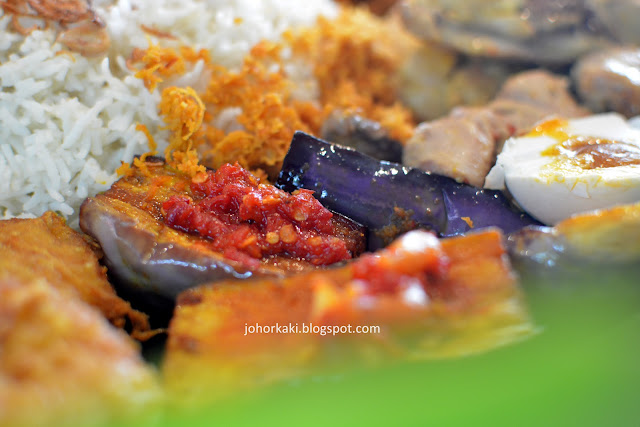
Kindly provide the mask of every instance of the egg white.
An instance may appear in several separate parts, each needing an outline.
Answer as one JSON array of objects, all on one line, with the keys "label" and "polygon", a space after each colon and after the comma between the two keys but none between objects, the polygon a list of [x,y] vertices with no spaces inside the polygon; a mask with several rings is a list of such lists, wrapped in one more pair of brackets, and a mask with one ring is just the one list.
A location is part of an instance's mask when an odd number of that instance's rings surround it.
[{"label": "egg white", "polygon": [[[585,169],[562,161],[561,155],[556,156],[542,155],[543,152],[560,141],[552,137],[543,135],[515,137],[507,141],[497,159],[496,164],[485,179],[485,188],[502,190],[507,189],[521,208],[543,223],[552,225],[575,214],[626,203],[640,201],[640,165],[631,165],[603,168]],[[600,138],[622,142],[640,147],[640,130],[630,126],[622,116],[615,114],[601,114],[584,118],[568,120],[568,125],[562,129],[569,135]]]}]

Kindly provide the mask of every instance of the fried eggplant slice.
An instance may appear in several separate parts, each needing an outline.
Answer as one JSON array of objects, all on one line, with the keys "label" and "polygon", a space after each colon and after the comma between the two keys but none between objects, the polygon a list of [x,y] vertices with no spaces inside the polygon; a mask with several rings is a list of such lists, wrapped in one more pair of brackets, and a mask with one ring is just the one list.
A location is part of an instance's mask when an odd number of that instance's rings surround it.
[{"label": "fried eggplant slice", "polygon": [[[235,194],[247,179],[255,188],[254,178],[237,166],[224,165],[230,177],[224,185],[215,180],[218,175],[211,172],[206,180],[198,182],[166,165],[161,158],[148,159],[143,168],[135,168],[132,175],[122,178],[104,193],[85,201],[80,210],[80,227],[98,241],[105,255],[105,262],[116,279],[131,289],[150,292],[171,299],[185,289],[202,283],[230,279],[244,279],[257,275],[281,277],[288,274],[318,267],[315,261],[338,260],[330,256],[340,246],[346,259],[357,256],[364,250],[364,232],[362,226],[326,210],[309,195],[303,195],[305,199],[323,209],[322,226],[334,233],[330,236],[308,233],[311,237],[303,242],[303,225],[315,219],[307,215],[308,211],[298,210],[300,199],[288,199],[288,194],[269,186],[263,186],[270,195],[262,196]],[[294,220],[286,225],[267,220],[269,204],[287,199],[281,206]],[[292,245],[299,241],[304,247],[292,256]],[[210,206],[217,208],[215,217],[206,215]],[[299,256],[319,253],[322,258]],[[224,227],[234,227],[230,232]]]},{"label": "fried eggplant slice", "polygon": [[449,177],[428,173],[416,168],[408,168],[392,162],[380,161],[349,148],[329,143],[302,132],[295,132],[276,184],[287,191],[303,188],[313,190],[322,204],[355,220],[368,228],[368,249],[372,251],[388,245],[398,235],[418,227],[429,229],[444,237],[463,234],[471,230],[493,227],[498,227],[508,233],[538,222],[514,206],[502,192],[485,190],[457,182]]},{"label": "fried eggplant slice", "polygon": [[360,152],[380,160],[387,160],[393,162],[401,162],[402,158],[402,143],[391,138],[388,133],[378,122],[364,118],[357,114],[340,110],[334,110],[327,118],[324,122],[321,129],[321,135],[322,139],[344,146],[350,147]]},{"label": "fried eggplant slice", "polygon": [[12,219],[0,221],[0,277],[25,281],[30,281],[42,278],[60,291],[79,299],[99,309],[108,320],[116,326],[122,328],[130,320],[133,336],[143,339],[149,331],[149,323],[146,315],[131,308],[130,304],[119,297],[107,279],[106,269],[100,265],[97,255],[82,235],[69,227],[61,217],[52,212],[46,212],[43,216],[33,219]]},{"label": "fried eggplant slice", "polygon": [[637,20],[640,15],[640,8],[637,1],[619,0],[506,0],[490,3],[483,0],[407,0],[402,3],[402,15],[409,30],[423,39],[441,43],[471,55],[483,56],[497,59],[542,64],[568,64],[581,55],[598,48],[610,47],[621,41],[634,42],[638,40]]},{"label": "fried eggplant slice", "polygon": [[541,274],[565,271],[584,271],[586,265],[598,270],[609,267],[618,270],[625,267],[633,268],[636,275],[640,268],[638,262],[640,258],[640,202],[575,215],[558,223],[553,227],[527,227],[508,236],[507,246],[512,257],[522,270],[530,274]]},{"label": "fried eggplant slice", "polygon": [[279,280],[263,279],[241,283],[229,282],[195,288],[180,294],[169,330],[169,338],[163,371],[170,394],[184,404],[193,404],[236,390],[311,374],[330,372],[354,365],[363,366],[404,358],[421,359],[461,356],[508,344],[531,334],[534,330],[522,301],[517,281],[505,253],[500,230],[493,229],[439,241],[432,233],[418,230],[407,233],[384,250],[364,256],[342,268],[306,273]]},{"label": "fried eggplant slice", "polygon": [[86,425],[97,426],[120,425],[145,425],[157,418],[162,396],[156,372],[146,365],[140,355],[138,345],[128,336],[108,323],[98,310],[75,298],[69,298],[66,292],[44,278],[9,277],[3,276],[0,281],[0,426],[63,426]]},{"label": "fried eggplant slice", "polygon": [[640,114],[640,80],[638,76],[640,69],[640,49],[636,46],[623,46],[613,49],[608,49],[594,52],[579,59],[572,67],[571,76],[577,93],[582,102],[595,112],[609,112],[614,111],[630,118]]}]

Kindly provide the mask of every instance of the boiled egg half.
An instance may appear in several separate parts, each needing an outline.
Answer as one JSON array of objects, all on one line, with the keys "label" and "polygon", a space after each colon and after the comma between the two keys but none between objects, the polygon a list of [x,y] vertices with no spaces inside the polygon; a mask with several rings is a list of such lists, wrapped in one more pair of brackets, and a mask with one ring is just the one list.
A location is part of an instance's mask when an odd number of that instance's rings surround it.
[{"label": "boiled egg half", "polygon": [[640,130],[631,126],[621,115],[611,113],[567,120],[557,119],[548,120],[539,124],[528,134],[507,140],[494,166],[485,180],[485,188],[502,190],[507,189],[521,208],[543,223],[551,225],[578,213],[640,201]]}]

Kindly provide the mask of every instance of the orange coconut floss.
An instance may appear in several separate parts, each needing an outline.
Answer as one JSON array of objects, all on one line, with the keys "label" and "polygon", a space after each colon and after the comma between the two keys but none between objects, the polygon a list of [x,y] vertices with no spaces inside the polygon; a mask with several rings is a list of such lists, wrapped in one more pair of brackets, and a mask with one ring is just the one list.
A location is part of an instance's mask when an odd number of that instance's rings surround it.
[{"label": "orange coconut floss", "polygon": [[[415,40],[391,20],[374,17],[358,9],[346,8],[336,20],[320,18],[316,26],[298,31],[285,33],[282,43],[260,42],[249,52],[238,72],[212,63],[209,52],[205,50],[196,51],[190,47],[170,48],[152,44],[145,50],[135,50],[127,62],[151,92],[161,84],[185,73],[189,66],[200,60],[204,62],[209,80],[204,90],[197,92],[191,88],[165,87],[159,109],[171,136],[165,156],[170,164],[194,178],[205,169],[202,165],[217,168],[226,163],[238,163],[262,178],[275,175],[287,151],[294,132],[298,130],[318,134],[324,120],[333,110],[338,109],[380,122],[392,137],[402,142],[409,138],[415,125],[411,113],[396,101],[396,82],[393,78],[410,50],[415,47]],[[286,49],[296,58],[310,64],[319,89],[318,98],[315,102],[297,100],[294,96],[295,83],[287,76],[282,52]],[[391,35],[380,39],[380,32]],[[118,171],[126,173],[127,164]]]}]

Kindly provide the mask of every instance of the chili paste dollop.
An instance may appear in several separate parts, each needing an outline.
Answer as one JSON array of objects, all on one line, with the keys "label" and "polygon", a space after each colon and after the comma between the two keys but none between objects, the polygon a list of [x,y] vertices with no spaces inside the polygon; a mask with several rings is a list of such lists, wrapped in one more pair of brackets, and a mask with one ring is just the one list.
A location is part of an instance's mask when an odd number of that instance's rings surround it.
[{"label": "chili paste dollop", "polygon": [[264,257],[279,255],[307,260],[315,265],[326,265],[352,258],[345,242],[340,238],[331,219],[334,215],[313,197],[313,191],[301,189],[291,194],[267,184],[263,184],[249,172],[236,164],[225,164],[215,171],[208,171],[205,179],[191,182],[191,195],[172,196],[162,204],[165,223],[174,228],[208,238],[213,248],[221,252],[225,257],[252,265]]}]

